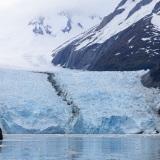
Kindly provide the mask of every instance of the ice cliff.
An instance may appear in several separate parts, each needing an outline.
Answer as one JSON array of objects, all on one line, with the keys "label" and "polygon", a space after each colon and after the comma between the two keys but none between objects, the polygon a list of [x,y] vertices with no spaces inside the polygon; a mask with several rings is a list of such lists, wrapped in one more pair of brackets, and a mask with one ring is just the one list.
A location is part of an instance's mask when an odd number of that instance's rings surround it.
[{"label": "ice cliff", "polygon": [[158,133],[160,130],[159,126],[160,118],[158,114],[160,99],[160,93],[158,89],[148,88],[144,87],[141,83],[141,76],[146,73],[145,71],[133,72],[95,72],[83,71],[65,70],[57,71],[53,73],[9,70],[4,69],[0,69],[0,86],[1,90],[0,95],[0,126],[4,133],[13,134],[32,134],[36,133],[45,134],[65,134],[69,133],[74,134],[90,133],[97,134],[107,134],[111,133],[115,134],[146,133]]}]

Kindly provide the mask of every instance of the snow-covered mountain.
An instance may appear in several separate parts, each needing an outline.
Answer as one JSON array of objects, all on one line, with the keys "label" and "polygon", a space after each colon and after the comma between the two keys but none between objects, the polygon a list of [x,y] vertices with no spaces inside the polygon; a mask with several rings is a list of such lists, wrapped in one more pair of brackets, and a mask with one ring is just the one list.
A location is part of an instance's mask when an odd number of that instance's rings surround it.
[{"label": "snow-covered mountain", "polygon": [[50,35],[54,37],[58,36],[61,34],[66,34],[72,37],[73,36],[77,36],[74,34],[79,34],[87,29],[93,25],[99,23],[102,18],[98,16],[94,15],[88,15],[88,16],[81,14],[75,14],[68,12],[62,12],[60,13],[46,18],[42,16],[36,17],[32,20],[29,22],[29,26],[32,26],[33,28],[32,32],[33,31],[36,35],[46,35],[46,34]]},{"label": "snow-covered mountain", "polygon": [[60,65],[67,68],[83,69],[87,70],[98,71],[110,71],[108,70],[116,71],[150,69],[154,67],[160,60],[160,49],[159,45],[160,41],[160,4],[159,0],[122,0],[113,13],[110,14],[104,18],[100,24],[93,27],[87,31],[65,43],[53,51],[53,57],[52,63],[55,65]]},{"label": "snow-covered mountain", "polygon": [[59,45],[81,33],[100,22],[101,18],[93,14],[85,14],[81,12],[74,12],[69,10],[61,12],[58,13],[50,14],[42,16],[38,16],[31,18],[31,16],[27,17],[26,19],[22,17],[14,22],[10,21],[6,25],[5,23],[1,26],[0,37],[0,41],[1,45],[0,50],[0,66],[3,67],[8,68],[8,66],[19,68],[34,69],[39,69],[39,70],[48,68],[48,70],[53,70],[53,65],[51,64],[52,58],[52,53],[53,47],[55,48],[59,46]]},{"label": "snow-covered mountain", "polygon": [[[133,0],[123,0],[118,6],[113,13],[103,19],[101,23],[99,16],[88,14],[84,14],[77,12],[60,12],[60,14],[42,14],[36,17],[28,17],[28,9],[24,15],[14,19],[10,16],[4,18],[0,13],[0,20],[4,20],[0,27],[0,86],[1,90],[0,95],[0,127],[4,133],[11,134],[32,134],[36,133],[45,134],[64,134],[68,133],[75,134],[89,133],[98,134],[110,134],[151,133],[155,134],[160,132],[160,93],[158,89],[145,87],[141,82],[141,78],[149,75],[149,83],[154,84],[150,80],[159,78],[156,73],[159,72],[159,67],[148,73],[144,70],[140,71],[122,72],[96,72],[71,70],[53,66],[51,63],[52,58],[51,53],[52,49],[56,47],[70,38],[74,39],[70,40],[54,51],[54,56],[53,63],[57,65],[59,64],[65,67],[81,69],[98,70],[129,70],[127,67],[128,62],[131,66],[141,63],[147,57],[153,63],[158,61],[159,53],[159,49],[157,49],[159,42],[159,3],[155,0]],[[98,68],[97,66],[105,64],[111,67],[107,69],[102,67]],[[115,64],[118,65],[123,64],[125,61],[124,68],[115,68]],[[129,59],[132,55],[136,59]],[[42,2],[46,4],[46,0]],[[88,32],[84,32],[87,28]],[[113,61],[109,60],[113,57]],[[73,38],[75,35],[79,36]],[[17,5],[20,10],[21,8]]]}]

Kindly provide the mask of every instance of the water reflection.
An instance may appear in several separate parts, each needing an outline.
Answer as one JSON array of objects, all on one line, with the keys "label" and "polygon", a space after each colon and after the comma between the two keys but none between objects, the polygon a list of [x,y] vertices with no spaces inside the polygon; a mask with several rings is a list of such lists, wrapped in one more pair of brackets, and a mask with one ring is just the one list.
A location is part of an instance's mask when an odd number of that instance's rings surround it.
[{"label": "water reflection", "polygon": [[76,159],[80,159],[81,158],[81,154],[79,153],[83,153],[83,138],[78,138],[73,140],[73,138],[69,138],[67,139],[68,141],[67,140],[68,144],[67,142],[68,149],[66,149],[66,154],[70,155],[69,159],[72,160]]},{"label": "water reflection", "polygon": [[72,160],[79,160],[83,159],[92,160],[101,160],[106,159],[111,160],[127,160],[125,159],[134,160],[160,160],[160,136],[156,136],[154,137],[136,137],[102,138],[91,138],[87,137],[83,138],[70,137],[46,138],[18,138],[14,137],[10,138],[4,138],[3,142],[0,140],[0,159],[5,159],[10,160],[15,159],[22,160],[20,159],[31,160],[47,160],[52,159],[65,160],[63,159]]},{"label": "water reflection", "polygon": [[3,146],[2,142],[4,142],[0,140],[0,154],[2,151],[2,144]]}]

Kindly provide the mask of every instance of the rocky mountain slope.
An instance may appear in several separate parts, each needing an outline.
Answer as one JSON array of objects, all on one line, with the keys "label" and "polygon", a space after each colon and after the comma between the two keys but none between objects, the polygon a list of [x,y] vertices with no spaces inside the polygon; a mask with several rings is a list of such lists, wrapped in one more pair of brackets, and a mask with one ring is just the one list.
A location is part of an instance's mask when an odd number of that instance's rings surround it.
[{"label": "rocky mountain slope", "polygon": [[141,81],[143,85],[149,88],[153,87],[154,88],[159,88],[160,90],[160,63],[157,65],[147,73],[146,74],[142,76],[142,80]]},{"label": "rocky mountain slope", "polygon": [[55,65],[60,65],[67,68],[71,68],[88,70],[95,71],[128,71],[145,69],[149,69],[153,68],[156,64],[160,62],[160,50],[159,46],[160,38],[160,4],[159,0],[122,0],[113,13],[105,17],[100,24],[92,28],[80,35],[73,39],[72,39],[53,51],[53,58],[52,63]]}]

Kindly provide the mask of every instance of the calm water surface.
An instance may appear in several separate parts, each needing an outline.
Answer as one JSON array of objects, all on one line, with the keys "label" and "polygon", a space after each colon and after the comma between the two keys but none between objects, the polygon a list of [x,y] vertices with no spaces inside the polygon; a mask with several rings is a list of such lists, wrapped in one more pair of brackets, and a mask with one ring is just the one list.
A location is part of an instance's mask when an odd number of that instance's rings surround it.
[{"label": "calm water surface", "polygon": [[98,137],[59,137],[53,136],[38,137],[26,136],[27,135],[19,137],[15,136],[7,137],[5,135],[4,139],[1,143],[0,148],[0,160],[41,160],[100,160],[129,160],[160,160],[160,136],[146,136],[148,137],[140,136],[122,136]]}]

